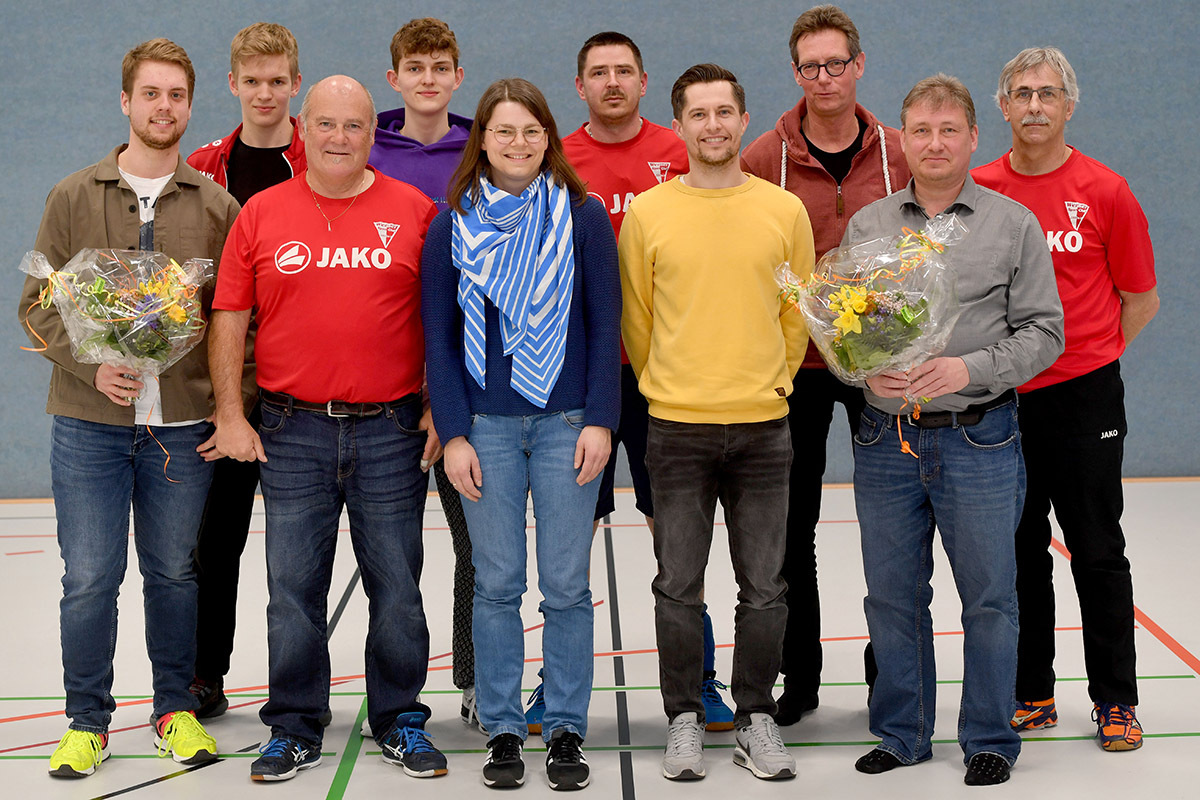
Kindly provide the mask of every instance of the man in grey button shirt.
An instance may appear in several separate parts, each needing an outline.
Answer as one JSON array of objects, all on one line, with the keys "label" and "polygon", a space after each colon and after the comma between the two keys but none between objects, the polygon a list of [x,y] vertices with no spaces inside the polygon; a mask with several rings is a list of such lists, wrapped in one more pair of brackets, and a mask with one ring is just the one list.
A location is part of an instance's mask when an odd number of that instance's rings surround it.
[{"label": "man in grey button shirt", "polygon": [[[905,372],[887,372],[866,381],[866,405],[855,441],[855,491],[868,593],[864,606],[879,671],[870,706],[871,731],[883,741],[855,764],[858,771],[873,774],[931,759],[936,687],[930,606],[933,532],[940,529],[962,603],[965,639],[962,699],[958,737],[967,764],[966,784],[983,785],[1005,782],[1020,750],[1020,739],[1010,726],[1018,634],[1015,577],[1014,532],[1024,503],[1025,479],[1013,389],[1050,365],[1064,349],[1062,312],[1050,257],[1039,222],[1026,207],[975,184],[967,172],[979,137],[969,90],[955,78],[939,75],[920,81],[905,98],[901,112],[901,145],[914,177],[906,189],[863,208],[851,219],[843,244],[855,243],[924,227],[929,218],[955,212],[971,232],[946,255],[956,275],[962,314],[943,353]],[[902,452],[896,432],[898,424],[913,453]],[[922,402],[920,417],[906,415],[912,401]]]}]

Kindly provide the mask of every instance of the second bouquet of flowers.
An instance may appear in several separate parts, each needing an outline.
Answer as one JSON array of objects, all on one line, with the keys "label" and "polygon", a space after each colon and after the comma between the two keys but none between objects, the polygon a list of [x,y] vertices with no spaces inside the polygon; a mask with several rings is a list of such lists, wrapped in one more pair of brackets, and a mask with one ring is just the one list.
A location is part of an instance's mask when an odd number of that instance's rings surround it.
[{"label": "second bouquet of flowers", "polygon": [[809,334],[831,371],[845,382],[861,381],[883,372],[906,370],[943,351],[959,314],[954,273],[942,258],[946,247],[960,242],[969,230],[954,214],[934,218],[920,232],[904,229],[896,235],[831,250],[822,257],[807,282],[800,281],[783,263],[776,272],[783,296],[805,317]]}]

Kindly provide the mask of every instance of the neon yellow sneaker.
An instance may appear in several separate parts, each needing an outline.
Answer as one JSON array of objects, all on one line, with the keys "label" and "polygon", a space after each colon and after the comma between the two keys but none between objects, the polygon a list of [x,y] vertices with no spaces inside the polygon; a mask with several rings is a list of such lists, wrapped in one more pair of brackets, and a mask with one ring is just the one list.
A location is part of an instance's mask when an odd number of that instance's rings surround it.
[{"label": "neon yellow sneaker", "polygon": [[61,739],[50,759],[49,774],[56,777],[71,778],[81,778],[92,774],[100,763],[109,757],[108,742],[108,735],[70,729]]},{"label": "neon yellow sneaker", "polygon": [[158,757],[165,757],[168,752],[175,761],[187,765],[193,765],[215,760],[218,754],[216,742],[205,730],[191,711],[180,711],[166,714],[159,718],[156,724],[156,736],[155,743],[158,748]]}]

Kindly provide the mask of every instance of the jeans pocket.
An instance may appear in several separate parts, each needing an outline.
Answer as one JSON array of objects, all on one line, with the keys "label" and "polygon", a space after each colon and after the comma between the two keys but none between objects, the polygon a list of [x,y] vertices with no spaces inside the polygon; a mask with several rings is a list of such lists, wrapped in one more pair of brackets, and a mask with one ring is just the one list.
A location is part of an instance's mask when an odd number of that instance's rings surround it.
[{"label": "jeans pocket", "polygon": [[280,431],[284,425],[287,415],[286,409],[280,406],[265,402],[261,403],[261,422],[259,426],[260,433],[276,433]]},{"label": "jeans pocket", "polygon": [[865,447],[876,445],[883,437],[886,431],[886,418],[882,417],[879,413],[872,410],[864,410],[860,416],[858,430],[854,437],[854,444]]},{"label": "jeans pocket", "polygon": [[575,409],[562,412],[560,412],[560,416],[567,425],[577,432],[581,432],[584,428],[584,414],[582,409]]},{"label": "jeans pocket", "polygon": [[984,450],[998,450],[1012,445],[1017,439],[1019,431],[1015,416],[1015,406],[1010,404],[987,412],[981,421],[973,426],[964,426],[959,429],[964,442],[975,449]]},{"label": "jeans pocket", "polygon": [[406,405],[389,407],[386,412],[401,433],[411,436],[427,436],[426,432],[420,429],[420,420],[423,413],[419,404]]}]

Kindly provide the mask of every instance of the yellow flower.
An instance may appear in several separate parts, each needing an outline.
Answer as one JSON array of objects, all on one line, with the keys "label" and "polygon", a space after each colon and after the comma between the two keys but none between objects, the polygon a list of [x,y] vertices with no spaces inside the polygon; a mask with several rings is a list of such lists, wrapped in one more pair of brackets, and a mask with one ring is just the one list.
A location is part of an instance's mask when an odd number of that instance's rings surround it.
[{"label": "yellow flower", "polygon": [[187,315],[184,309],[178,305],[174,305],[165,311],[168,318],[177,323],[184,323],[187,319]]},{"label": "yellow flower", "polygon": [[861,322],[859,317],[852,308],[846,308],[834,322],[835,328],[836,326],[843,336],[849,332],[862,333]]}]

